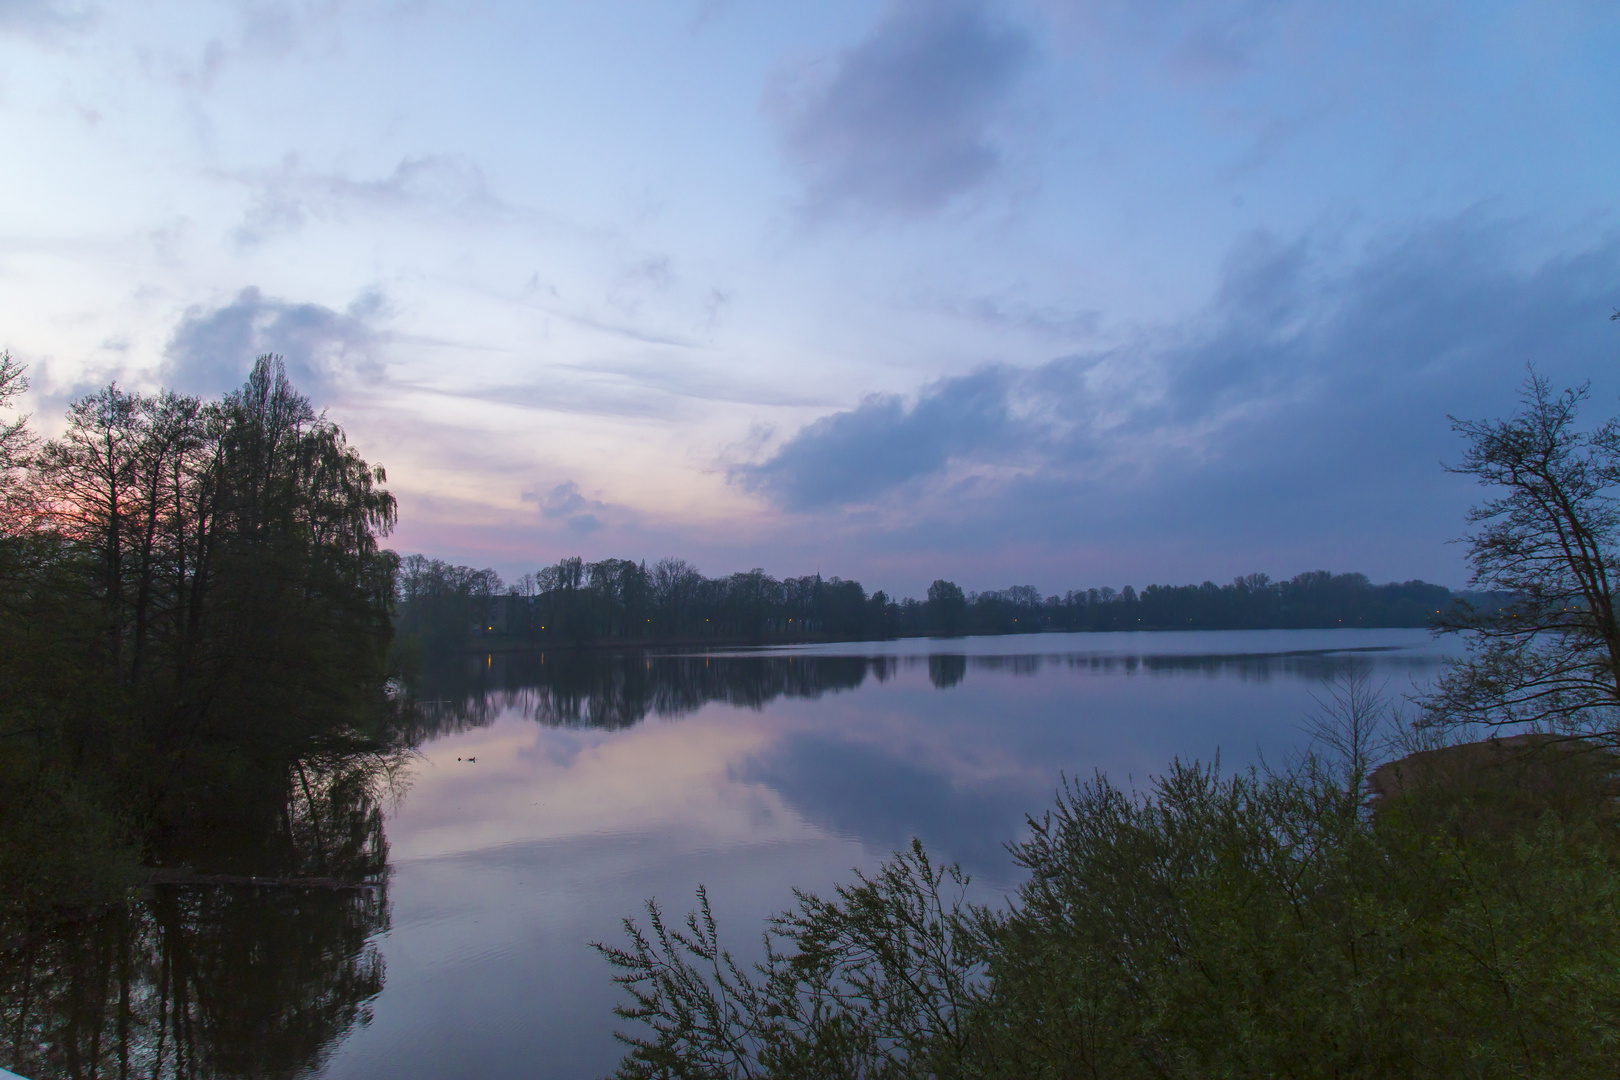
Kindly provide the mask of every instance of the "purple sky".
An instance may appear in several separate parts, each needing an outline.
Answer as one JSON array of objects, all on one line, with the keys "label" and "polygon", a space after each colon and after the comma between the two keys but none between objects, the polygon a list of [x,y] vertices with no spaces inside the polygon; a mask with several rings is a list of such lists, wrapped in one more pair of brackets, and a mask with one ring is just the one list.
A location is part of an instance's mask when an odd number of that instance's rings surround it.
[{"label": "purple sky", "polygon": [[388,474],[403,510],[394,546],[518,574],[564,555],[689,558],[710,575],[759,565],[777,576],[819,571],[914,595],[940,575],[974,588],[1148,584],[1325,568],[1464,584],[1459,536],[1474,489],[1440,467],[1459,452],[1447,418],[1506,414],[1530,362],[1560,384],[1593,381],[1592,418],[1619,412],[1620,172],[1620,10],[1614,4],[1119,0],[828,2],[125,2],[0,1],[0,344],[30,366],[34,423],[51,434],[68,400],[106,381],[215,394],[239,382],[255,352],[281,352],[300,384]]}]

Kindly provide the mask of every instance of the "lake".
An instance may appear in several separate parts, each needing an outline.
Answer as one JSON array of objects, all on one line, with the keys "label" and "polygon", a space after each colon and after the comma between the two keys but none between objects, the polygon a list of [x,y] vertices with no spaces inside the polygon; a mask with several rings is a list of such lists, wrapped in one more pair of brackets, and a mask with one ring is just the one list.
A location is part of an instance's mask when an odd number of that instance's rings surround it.
[{"label": "lake", "polygon": [[1087,778],[1097,771],[1138,787],[1174,757],[1220,760],[1223,770],[1285,761],[1307,743],[1302,727],[1337,675],[1359,668],[1392,699],[1420,691],[1459,644],[1412,629],[1044,635],[848,644],[695,654],[515,653],[456,658],[426,679],[417,753],[400,771],[383,807],[390,873],[383,888],[344,893],[160,886],[94,948],[85,934],[71,946],[90,958],[149,957],[94,1012],[64,989],[56,1006],[10,963],[5,973],[5,1048],[24,1075],[70,1074],[64,1057],[43,1061],[26,1046],[68,1026],[139,1029],[132,1053],[146,1075],[189,1069],[208,1076],[244,1071],[337,1078],[588,1077],[610,1073],[620,1053],[612,1038],[616,990],[589,941],[621,941],[620,921],[655,896],[669,914],[685,913],[699,884],[707,886],[726,943],[742,956],[755,953],[763,917],[789,904],[793,886],[823,891],[918,836],[936,858],[959,861],[974,877],[973,897],[995,903],[1018,882],[1003,846],[1049,803],[1063,776]]}]

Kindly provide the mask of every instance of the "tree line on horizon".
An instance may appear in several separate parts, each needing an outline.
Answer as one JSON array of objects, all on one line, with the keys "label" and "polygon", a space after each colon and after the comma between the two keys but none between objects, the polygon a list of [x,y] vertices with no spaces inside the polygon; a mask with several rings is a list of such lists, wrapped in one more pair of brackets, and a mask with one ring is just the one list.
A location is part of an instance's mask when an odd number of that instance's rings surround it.
[{"label": "tree line on horizon", "polygon": [[709,579],[684,559],[664,558],[653,564],[613,558],[592,562],[573,556],[506,583],[495,570],[455,565],[419,554],[401,560],[398,601],[400,637],[428,649],[463,646],[476,638],[496,637],[554,644],[708,641],[759,643],[1073,631],[1261,629],[1430,626],[1463,595],[1421,580],[1374,584],[1364,574],[1312,571],[1279,581],[1257,572],[1225,584],[1079,589],[1045,596],[1031,585],[970,593],[951,581],[935,580],[924,599],[893,597],[881,590],[868,594],[859,582],[817,574],[777,579],[758,568]]}]

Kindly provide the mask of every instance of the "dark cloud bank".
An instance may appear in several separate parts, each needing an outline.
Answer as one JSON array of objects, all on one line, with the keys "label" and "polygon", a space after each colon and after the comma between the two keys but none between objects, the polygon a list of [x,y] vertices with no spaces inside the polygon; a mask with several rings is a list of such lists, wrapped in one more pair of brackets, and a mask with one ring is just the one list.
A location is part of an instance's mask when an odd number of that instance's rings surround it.
[{"label": "dark cloud bank", "polygon": [[1460,551],[1443,543],[1463,531],[1462,511],[1476,496],[1469,482],[1440,468],[1459,453],[1446,416],[1481,417],[1510,412],[1529,363],[1562,385],[1593,380],[1592,417],[1615,413],[1620,329],[1606,318],[1620,298],[1620,238],[1528,266],[1506,230],[1467,219],[1438,226],[1379,250],[1348,270],[1330,271],[1311,244],[1252,239],[1233,252],[1209,309],[1182,325],[1146,330],[1115,350],[1056,358],[1032,369],[995,365],[925,386],[912,401],[881,395],[809,424],[761,463],[732,469],[731,479],[786,510],[830,520],[888,550],[987,551],[1016,542],[1071,549],[1090,544],[1154,551],[1164,574],[1229,551],[1238,570],[1329,564],[1461,580]]}]

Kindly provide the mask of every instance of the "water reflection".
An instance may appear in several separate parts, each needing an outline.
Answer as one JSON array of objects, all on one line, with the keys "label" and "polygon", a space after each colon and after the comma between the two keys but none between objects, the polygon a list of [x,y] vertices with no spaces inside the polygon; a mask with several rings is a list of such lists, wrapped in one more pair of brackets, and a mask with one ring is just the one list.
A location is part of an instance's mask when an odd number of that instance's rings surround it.
[{"label": "water reflection", "polygon": [[824,694],[860,688],[869,676],[883,682],[900,663],[895,658],[848,656],[813,657],[695,656],[567,650],[556,652],[507,653],[447,659],[430,669],[422,683],[420,709],[425,736],[485,726],[499,714],[517,714],[551,727],[574,727],[613,730],[634,726],[650,715],[673,717],[687,715],[714,701],[756,710],[780,698],[816,699]]},{"label": "water reflection", "polygon": [[266,836],[244,826],[233,832],[235,843],[217,838],[213,849],[233,853],[227,862],[209,862],[206,854],[166,868],[138,899],[93,919],[16,933],[0,945],[0,1061],[33,1080],[106,1076],[167,1078],[294,1077],[318,1071],[331,1051],[356,1025],[369,1021],[369,1004],[384,986],[384,967],[375,936],[389,927],[387,864],[375,760],[299,763],[286,778],[285,796]]},{"label": "water reflection", "polygon": [[931,761],[924,755],[813,731],[792,731],[733,770],[735,780],[769,789],[799,816],[832,835],[852,838],[881,851],[901,849],[917,836],[938,856],[959,863],[981,878],[1005,878],[1005,842],[1014,836],[1025,812],[1035,810],[1043,794],[1014,774],[963,778],[947,763]]},{"label": "water reflection", "polygon": [[938,689],[949,689],[964,680],[967,668],[967,658],[961,655],[935,654],[927,658],[930,682]]},{"label": "water reflection", "polygon": [[[1122,655],[1072,653],[1044,658],[1049,662],[1102,674],[1135,674],[1139,672],[1158,675],[1199,674],[1210,678],[1233,677],[1246,682],[1267,682],[1275,678],[1286,678],[1325,681],[1346,670],[1377,668],[1383,676],[1430,673],[1439,661],[1433,654],[1406,655],[1393,646],[1366,646],[1357,648],[1300,650],[1272,653],[1231,654],[1211,653]],[[1035,674],[1043,660],[1042,656],[977,658],[984,667],[1003,666],[1017,674]]]},{"label": "water reflection", "polygon": [[[1324,679],[1357,666],[1397,693],[1433,674],[1443,654],[1422,632],[1255,632],[1227,635],[1089,635],[899,643],[691,655],[576,651],[454,657],[428,670],[414,696],[410,795],[382,814],[391,763],[377,758],[306,762],[241,786],[236,832],[167,837],[154,853],[171,876],[124,909],[57,932],[0,938],[0,1062],[36,1079],[91,1076],[404,1078],[603,1075],[613,1067],[613,986],[586,941],[615,938],[619,919],[654,894],[681,911],[699,882],[710,885],[725,926],[746,929],[790,901],[793,885],[822,890],[919,836],[938,857],[960,861],[992,895],[1015,875],[1002,846],[1048,803],[1062,773],[1143,779],[1174,756],[1221,757],[1230,768],[1293,748]],[[269,887],[232,883],[231,875],[272,876]],[[732,941],[746,955],[747,930]]]},{"label": "water reflection", "polygon": [[883,683],[901,671],[925,664],[930,684],[947,691],[964,683],[970,670],[1033,677],[1049,666],[1094,674],[1199,675],[1259,682],[1282,678],[1324,681],[1347,668],[1376,666],[1387,676],[1427,673],[1438,662],[1433,655],[1411,655],[1394,646],[1375,645],[1249,653],[1125,653],[1076,651],[979,655],[944,650],[910,655],[821,655],[788,651],[722,652],[698,655],[580,650],[499,653],[441,658],[425,675],[420,686],[417,736],[425,738],[485,726],[499,715],[519,715],[550,727],[616,730],[632,727],[650,716],[680,718],[715,702],[758,710],[779,699],[809,699],[862,687],[868,678]]},{"label": "water reflection", "polygon": [[1395,696],[1432,675],[1447,648],[1419,630],[1059,636],[875,643],[689,655],[571,652],[467,658],[430,673],[421,693],[432,705],[412,793],[389,823],[394,862],[394,927],[384,945],[390,977],[371,1026],[355,1031],[327,1067],[327,1080],[517,1075],[564,1078],[608,1074],[620,1051],[612,1039],[615,990],[585,941],[618,939],[618,919],[655,895],[672,911],[684,911],[699,883],[706,885],[730,944],[745,963],[760,920],[791,902],[793,886],[822,891],[918,837],[941,859],[958,861],[974,876],[975,897],[992,903],[1018,876],[1003,846],[1049,803],[1060,777],[1106,772],[1124,785],[1139,784],[1174,757],[1220,758],[1225,769],[1284,759],[1303,742],[1302,723],[1334,674],[1358,666]]}]

